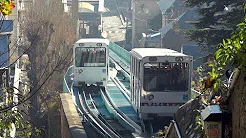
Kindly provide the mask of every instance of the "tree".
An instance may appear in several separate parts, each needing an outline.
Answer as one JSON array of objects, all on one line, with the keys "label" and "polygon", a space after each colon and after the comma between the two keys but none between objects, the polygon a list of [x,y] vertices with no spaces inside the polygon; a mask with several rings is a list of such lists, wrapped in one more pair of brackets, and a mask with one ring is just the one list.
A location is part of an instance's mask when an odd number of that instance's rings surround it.
[{"label": "tree", "polygon": [[244,0],[235,0],[237,1],[231,0],[222,1],[220,0],[185,0],[185,6],[196,9],[200,16],[197,23],[193,23],[195,29],[193,30],[188,31],[188,36],[191,40],[195,41],[200,45],[201,45],[203,49],[210,52],[214,52],[216,48],[217,45],[221,42],[223,38],[228,38],[232,32],[232,31],[236,29],[236,25],[240,22],[243,17],[243,6]]},{"label": "tree", "polygon": [[[219,102],[221,107],[224,112],[228,112],[232,114],[231,120],[232,124],[231,123],[232,133],[232,137],[239,138],[244,138],[246,134],[246,123],[245,119],[246,112],[245,114],[246,101],[245,103],[246,95],[246,5],[244,5],[244,13],[245,15],[242,21],[233,28],[235,28],[232,33],[227,39],[223,39],[221,43],[218,46],[215,53],[215,59],[214,63],[211,63],[212,71],[208,73],[208,77],[205,82],[202,91],[210,91],[214,95],[219,95],[220,98],[215,98],[214,101],[216,101],[209,104],[215,104]],[[235,73],[234,74],[232,83],[228,86],[223,84],[221,78],[227,73],[228,69],[232,69]],[[230,119],[227,119],[226,122],[230,122]],[[226,132],[223,133],[226,134]]]},{"label": "tree", "polygon": [[[28,120],[24,119],[26,116],[26,112],[15,106],[16,102],[15,104],[14,98],[16,97],[16,93],[14,91],[16,88],[19,92],[19,89],[14,87],[7,84],[8,82],[5,83],[1,82],[0,87],[1,94],[0,97],[0,102],[1,102],[0,106],[0,110],[7,109],[8,107],[8,110],[3,111],[5,112],[0,112],[0,137],[30,137],[32,134],[30,130],[31,126]],[[0,28],[1,31],[4,31],[2,24],[5,19],[6,15],[10,15],[12,11],[15,6],[15,5],[12,0],[0,0],[0,18],[1,16],[0,23],[1,23]],[[4,50],[0,55],[1,56],[5,54],[10,52],[10,50]],[[9,77],[7,72],[9,71],[5,69],[6,77]],[[18,96],[18,100],[22,99],[21,94]],[[5,68],[9,68],[13,63],[7,67]],[[9,57],[13,56],[12,55],[11,53]],[[36,129],[37,133],[39,130]],[[2,62],[6,62],[8,61],[4,61]],[[16,130],[18,131],[16,134]]]},{"label": "tree", "polygon": [[[214,73],[211,74],[215,77],[217,73],[219,78],[221,75],[221,71],[222,69],[226,68],[228,64],[235,68],[237,68],[237,72],[235,74],[233,78],[234,79],[232,85],[229,90],[227,94],[228,97],[224,98],[229,101],[228,109],[232,114],[232,137],[242,138],[245,137],[246,133],[245,134],[246,130],[245,112],[246,102],[245,103],[246,93],[246,39],[246,5],[244,5],[244,11],[245,15],[243,19],[236,27],[237,29],[233,31],[232,36],[227,39],[223,39],[223,41],[219,46],[215,54],[216,63],[213,66]],[[214,87],[215,88],[221,85],[213,85]],[[216,76],[214,79],[217,80]],[[221,70],[219,70],[217,69],[221,68]]]},{"label": "tree", "polygon": [[[23,49],[29,56],[30,61],[31,65],[31,69],[28,75],[31,81],[32,81],[31,85],[34,86],[29,94],[34,96],[30,99],[33,108],[31,108],[30,113],[32,119],[38,127],[44,126],[46,131],[47,136],[43,133],[43,137],[59,137],[59,125],[60,121],[59,116],[59,93],[62,89],[62,83],[63,75],[69,66],[71,62],[72,50],[72,45],[75,39],[75,29],[71,26],[72,22],[72,18],[68,15],[63,12],[63,6],[61,2],[56,0],[51,0],[48,2],[45,0],[38,0],[40,1],[35,1],[25,14],[22,26],[24,31],[25,38],[29,41],[29,45],[23,45]],[[31,44],[33,46],[29,48]]]},{"label": "tree", "polygon": [[[19,131],[18,136],[15,137],[37,137],[36,133],[41,131],[36,127],[40,128],[44,126],[41,136],[46,137],[59,137],[59,125],[60,121],[59,116],[59,93],[58,91],[62,89],[62,81],[63,75],[66,69],[71,63],[72,47],[69,46],[74,42],[75,36],[74,29],[70,26],[71,16],[63,13],[63,6],[61,1],[52,0],[48,1],[44,0],[40,0],[30,5],[29,9],[23,13],[24,15],[20,23],[21,28],[20,31],[24,33],[24,39],[21,40],[30,43],[22,43],[18,48],[21,49],[19,57],[10,64],[11,67],[23,54],[28,54],[31,62],[31,71],[29,71],[29,77],[31,81],[30,89],[31,90],[24,94],[21,90],[18,96],[19,100],[17,103],[12,100],[14,96],[12,87],[5,87],[3,88],[6,92],[2,95],[1,100],[7,101],[7,104],[1,105],[0,108],[0,136],[9,137],[12,129],[16,127]],[[0,11],[4,16],[11,13],[11,6],[14,6],[12,0],[0,0]],[[27,105],[27,107],[31,109],[31,113],[24,112],[21,110],[12,110],[15,109],[19,109],[23,105]],[[31,101],[31,106],[27,103]],[[37,116],[29,117],[32,115],[39,115]],[[17,47],[16,44],[13,45]]]}]

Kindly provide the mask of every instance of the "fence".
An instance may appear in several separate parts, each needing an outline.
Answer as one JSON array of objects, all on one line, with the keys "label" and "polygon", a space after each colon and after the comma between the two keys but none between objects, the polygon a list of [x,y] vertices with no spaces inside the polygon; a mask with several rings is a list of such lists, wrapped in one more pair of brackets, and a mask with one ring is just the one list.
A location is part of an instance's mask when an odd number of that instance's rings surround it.
[{"label": "fence", "polygon": [[130,65],[130,55],[128,51],[116,44],[112,42],[110,42],[109,47],[109,48],[121,58],[124,60]]}]

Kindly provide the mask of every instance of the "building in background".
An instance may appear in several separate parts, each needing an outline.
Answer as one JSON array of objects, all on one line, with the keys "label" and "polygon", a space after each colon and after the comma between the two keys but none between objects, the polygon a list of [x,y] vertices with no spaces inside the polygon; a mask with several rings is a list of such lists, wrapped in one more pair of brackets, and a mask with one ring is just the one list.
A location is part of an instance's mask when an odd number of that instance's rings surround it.
[{"label": "building in background", "polygon": [[140,47],[153,48],[161,48],[161,33],[159,32],[157,33],[147,35],[144,33],[142,33],[142,37],[139,41],[140,43]]},{"label": "building in background", "polygon": [[189,9],[191,10],[188,10],[183,13],[174,20],[170,22],[160,29],[161,37],[161,47],[166,48],[172,49],[180,52],[181,48],[182,45],[186,45],[187,44],[192,45],[196,45],[196,42],[189,40],[189,39],[185,33],[185,31],[187,31],[193,29],[193,27],[191,24],[191,23],[196,21],[198,17],[196,11],[193,9]]},{"label": "building in background", "polygon": [[182,44],[181,51],[181,52],[187,55],[191,55],[193,58],[193,69],[195,70],[198,68],[196,67],[202,66],[207,62],[210,56],[209,57],[209,53],[202,51],[201,47],[198,45],[184,44],[183,46]]},{"label": "building in background", "polygon": [[136,47],[140,47],[140,45],[139,41],[142,37],[142,33],[148,34],[148,30],[151,29],[150,26],[150,20],[152,20],[156,15],[160,14],[160,10],[158,4],[157,5],[158,0],[135,0],[133,1],[132,2],[132,48]]},{"label": "building in background", "polygon": [[10,41],[10,37],[13,32],[13,21],[11,20],[6,20],[2,18],[1,17],[0,24],[1,24],[0,29],[0,84],[1,88],[4,84],[5,87],[8,87],[9,85],[9,59],[11,55],[10,54],[10,49],[9,45]]},{"label": "building in background", "polygon": [[183,0],[160,0],[158,3],[159,7],[161,11],[162,17],[162,27],[166,26],[169,23],[177,18],[181,15],[186,11],[189,10],[183,6]]},{"label": "building in background", "polygon": [[101,37],[102,29],[102,13],[104,10],[104,0],[79,0],[78,5],[78,10],[79,28],[79,36],[83,38],[90,38]]}]

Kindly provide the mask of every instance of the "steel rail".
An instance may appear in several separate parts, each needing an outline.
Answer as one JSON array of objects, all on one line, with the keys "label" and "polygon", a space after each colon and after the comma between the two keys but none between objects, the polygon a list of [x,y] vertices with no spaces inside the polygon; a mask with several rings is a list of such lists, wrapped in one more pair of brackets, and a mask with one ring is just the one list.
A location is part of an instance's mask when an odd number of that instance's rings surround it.
[{"label": "steel rail", "polygon": [[103,137],[105,137],[109,136],[109,135],[105,129],[96,121],[97,120],[93,118],[92,114],[88,111],[84,102],[85,102],[82,96],[80,95],[82,94],[79,94],[79,98],[81,107],[82,107],[83,115],[87,116],[90,122],[91,122],[97,126],[98,126],[99,129],[100,127],[101,133],[102,135],[103,133]]},{"label": "steel rail", "polygon": [[[102,136],[106,137],[105,133],[102,132],[104,132],[103,128],[100,127],[100,126],[92,117],[84,107],[83,103],[82,105],[81,97],[77,97],[79,98],[79,102],[81,102],[79,104],[82,108],[82,110],[79,108],[76,102],[76,100],[73,101],[76,107],[77,107],[77,111],[84,117],[86,121],[88,121],[97,132]],[[71,92],[69,88],[69,90],[74,97],[73,82],[71,86]]]},{"label": "steel rail", "polygon": [[86,96],[84,91],[82,92],[83,96],[82,94],[82,100],[85,105],[85,107],[88,111],[91,116],[92,114],[92,116],[96,121],[103,129],[104,130],[105,130],[108,136],[114,138],[122,138],[107,126],[94,114],[93,113],[88,106],[87,102],[86,101]]}]

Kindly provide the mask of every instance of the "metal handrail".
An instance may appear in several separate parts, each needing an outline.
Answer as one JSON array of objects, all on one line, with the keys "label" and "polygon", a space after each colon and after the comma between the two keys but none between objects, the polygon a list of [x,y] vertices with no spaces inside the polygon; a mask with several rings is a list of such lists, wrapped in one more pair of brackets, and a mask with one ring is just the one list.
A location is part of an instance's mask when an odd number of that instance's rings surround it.
[{"label": "metal handrail", "polygon": [[[119,86],[121,89],[123,93],[127,98],[130,102],[130,94],[128,93],[130,93],[123,85],[119,80],[118,78],[114,78],[115,82],[116,81],[118,85],[116,86]],[[113,79],[113,78],[112,77],[112,79]],[[128,91],[128,92],[127,93],[127,91]]]},{"label": "metal handrail", "polygon": [[71,92],[67,83],[66,76],[68,72],[70,69],[71,68],[73,67],[73,65],[69,67],[66,72],[63,79],[64,79],[65,85],[67,89],[69,92],[70,94]]},{"label": "metal handrail", "polygon": [[178,137],[178,138],[182,138],[180,131],[176,122],[174,121],[176,120],[171,120],[171,122],[168,129],[166,134],[165,134],[164,138],[168,138],[168,134],[172,131],[170,131],[173,125],[174,125],[175,130]]},{"label": "metal handrail", "polygon": [[172,122],[174,124],[176,132],[178,136],[178,138],[182,138],[180,132],[180,131],[177,124],[173,119]]},{"label": "metal handrail", "polygon": [[[130,72],[129,72],[125,69],[114,59],[112,58],[114,57],[109,56],[110,59],[119,66],[120,66],[123,71],[127,74],[130,75]],[[122,62],[123,62],[123,61],[122,60]],[[126,63],[126,65],[127,65],[127,64]]]}]

